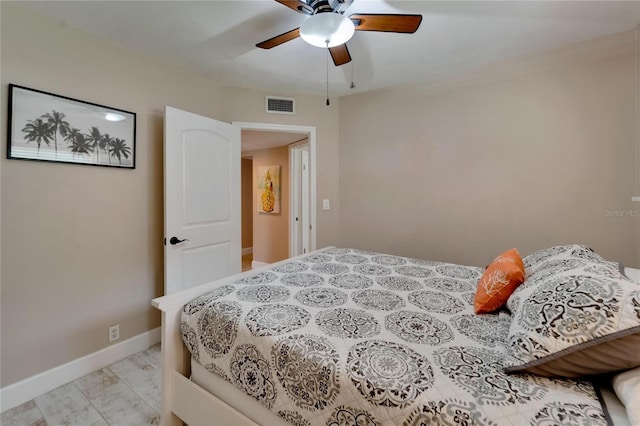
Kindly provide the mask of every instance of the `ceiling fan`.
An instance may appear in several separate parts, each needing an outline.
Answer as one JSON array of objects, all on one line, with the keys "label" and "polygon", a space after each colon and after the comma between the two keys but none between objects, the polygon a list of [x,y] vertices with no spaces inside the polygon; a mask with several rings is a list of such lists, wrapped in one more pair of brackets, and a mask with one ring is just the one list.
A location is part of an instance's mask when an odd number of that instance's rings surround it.
[{"label": "ceiling fan", "polygon": [[308,43],[315,46],[328,48],[335,65],[339,66],[351,62],[351,56],[345,43],[352,37],[355,31],[370,31],[404,33],[414,33],[418,28],[422,20],[422,15],[408,14],[352,14],[347,18],[344,13],[354,0],[276,0],[277,2],[286,6],[295,11],[309,16],[300,27],[274,37],[257,44],[257,48],[270,49],[284,43],[300,37]]}]

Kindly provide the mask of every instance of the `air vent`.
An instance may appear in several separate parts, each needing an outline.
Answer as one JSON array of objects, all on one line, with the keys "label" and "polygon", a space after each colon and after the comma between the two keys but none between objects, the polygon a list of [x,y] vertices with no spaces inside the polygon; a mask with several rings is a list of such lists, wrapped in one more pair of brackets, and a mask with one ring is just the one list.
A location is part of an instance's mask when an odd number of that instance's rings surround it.
[{"label": "air vent", "polygon": [[295,114],[295,99],[291,98],[284,98],[268,96],[266,98],[266,112],[268,113],[291,114]]}]

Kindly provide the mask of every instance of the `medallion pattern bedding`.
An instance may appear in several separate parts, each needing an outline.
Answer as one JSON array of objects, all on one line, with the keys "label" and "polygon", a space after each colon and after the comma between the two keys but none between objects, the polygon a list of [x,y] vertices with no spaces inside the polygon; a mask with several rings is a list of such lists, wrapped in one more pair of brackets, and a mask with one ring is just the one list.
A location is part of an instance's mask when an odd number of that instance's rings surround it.
[{"label": "medallion pattern bedding", "polygon": [[586,381],[541,377],[529,374],[506,374],[503,367],[514,362],[507,345],[511,318],[507,311],[478,316],[473,313],[473,295],[482,269],[351,249],[333,248],[284,263],[268,271],[254,273],[196,298],[184,307],[181,328],[184,342],[197,362],[236,386],[293,425],[518,425],[607,425],[606,419],[592,384]]}]

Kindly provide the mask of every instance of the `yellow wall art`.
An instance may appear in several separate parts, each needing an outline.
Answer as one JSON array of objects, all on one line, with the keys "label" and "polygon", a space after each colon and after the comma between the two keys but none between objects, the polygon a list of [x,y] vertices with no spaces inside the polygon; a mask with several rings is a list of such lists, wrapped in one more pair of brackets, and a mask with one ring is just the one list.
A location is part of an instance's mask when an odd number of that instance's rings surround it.
[{"label": "yellow wall art", "polygon": [[273,165],[271,166],[258,166],[257,171],[258,176],[257,177],[257,211],[260,213],[280,213],[280,165]]}]

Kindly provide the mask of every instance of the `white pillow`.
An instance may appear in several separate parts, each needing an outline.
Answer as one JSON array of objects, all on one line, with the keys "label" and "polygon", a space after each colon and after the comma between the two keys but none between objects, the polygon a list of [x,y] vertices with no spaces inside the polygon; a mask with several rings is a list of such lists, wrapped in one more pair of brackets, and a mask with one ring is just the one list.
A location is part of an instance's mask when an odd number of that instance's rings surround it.
[{"label": "white pillow", "polygon": [[612,383],[615,392],[619,399],[625,406],[630,424],[635,425],[640,425],[640,367],[638,367],[613,376]]},{"label": "white pillow", "polygon": [[625,267],[624,270],[624,275],[628,277],[631,280],[635,282],[640,283],[640,269]]}]

